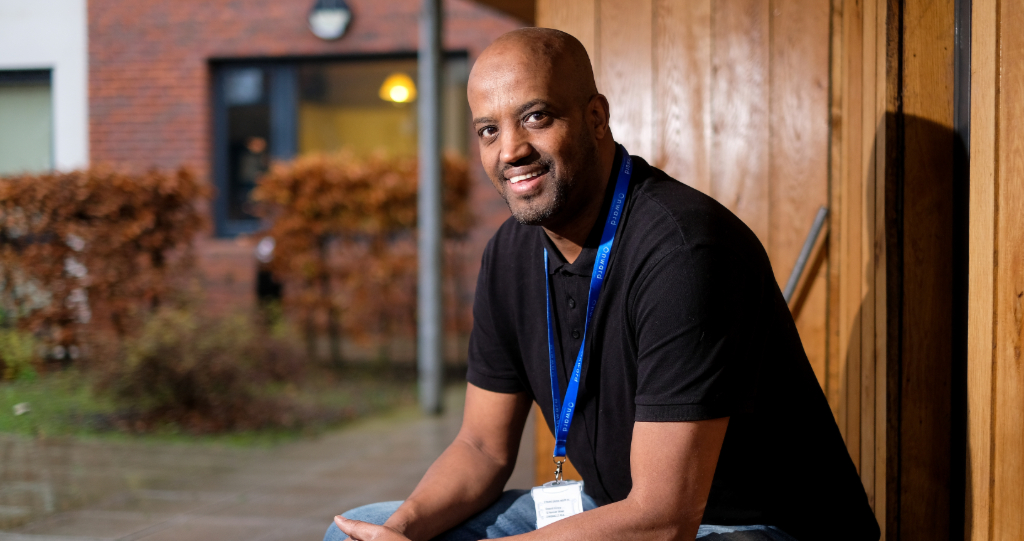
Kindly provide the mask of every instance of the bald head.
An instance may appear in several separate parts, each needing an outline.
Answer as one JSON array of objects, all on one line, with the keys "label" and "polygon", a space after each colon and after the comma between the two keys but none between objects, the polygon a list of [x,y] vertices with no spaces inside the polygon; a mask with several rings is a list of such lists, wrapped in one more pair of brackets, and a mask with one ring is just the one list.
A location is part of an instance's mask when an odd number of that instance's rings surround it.
[{"label": "bald head", "polygon": [[522,223],[557,228],[567,224],[590,227],[578,218],[600,204],[604,185],[614,160],[615,148],[608,125],[608,102],[597,90],[589,57],[581,43],[569,34],[553,29],[527,28],[504,34],[480,54],[471,71],[467,91],[482,162],[496,188],[509,205],[513,215]]},{"label": "bald head", "polygon": [[585,47],[573,36],[560,30],[530,27],[508,32],[500,37],[484,50],[477,60],[470,75],[470,85],[483,79],[493,79],[514,70],[525,76],[550,81],[557,78],[557,85],[571,99],[582,104],[598,93],[591,63]]}]

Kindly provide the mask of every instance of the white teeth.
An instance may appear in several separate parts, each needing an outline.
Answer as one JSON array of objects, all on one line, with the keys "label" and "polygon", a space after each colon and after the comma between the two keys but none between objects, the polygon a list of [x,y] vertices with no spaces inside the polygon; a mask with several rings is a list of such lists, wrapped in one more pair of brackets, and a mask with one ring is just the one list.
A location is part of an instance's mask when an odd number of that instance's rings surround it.
[{"label": "white teeth", "polygon": [[516,183],[520,181],[529,179],[534,178],[541,175],[543,173],[540,171],[526,174],[513,177],[508,180],[512,183]]}]

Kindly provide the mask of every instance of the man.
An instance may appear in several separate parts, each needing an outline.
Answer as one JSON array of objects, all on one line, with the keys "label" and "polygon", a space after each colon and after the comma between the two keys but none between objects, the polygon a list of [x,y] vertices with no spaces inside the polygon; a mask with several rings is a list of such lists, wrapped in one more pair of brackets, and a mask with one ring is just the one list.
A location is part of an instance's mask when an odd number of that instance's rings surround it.
[{"label": "man", "polygon": [[[367,506],[338,517],[325,539],[391,540],[474,539],[522,535],[524,539],[757,539],[761,540],[878,539],[879,530],[854,467],[812,371],[764,250],[753,233],[721,205],[628,154],[612,140],[607,99],[597,92],[591,65],[582,44],[564,32],[525,28],[502,36],[478,58],[467,89],[484,168],[513,213],[485,249],[476,295],[464,422],[460,432],[406,501]],[[538,529],[531,493],[501,492],[512,470],[527,412],[536,400],[556,435],[556,454],[567,452],[584,479],[583,511]]]}]

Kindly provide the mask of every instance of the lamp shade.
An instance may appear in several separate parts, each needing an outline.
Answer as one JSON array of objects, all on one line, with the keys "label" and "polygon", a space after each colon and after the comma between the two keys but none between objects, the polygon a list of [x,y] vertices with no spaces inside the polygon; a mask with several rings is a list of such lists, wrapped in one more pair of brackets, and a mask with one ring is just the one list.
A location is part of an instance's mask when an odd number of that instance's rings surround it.
[{"label": "lamp shade", "polygon": [[387,77],[383,83],[379,91],[380,98],[386,101],[398,103],[405,103],[414,101],[416,97],[416,88],[412,79],[404,73],[398,72]]},{"label": "lamp shade", "polygon": [[332,40],[340,38],[345,32],[352,18],[352,12],[345,0],[317,0],[310,11],[308,17],[309,27],[313,34],[324,40]]}]

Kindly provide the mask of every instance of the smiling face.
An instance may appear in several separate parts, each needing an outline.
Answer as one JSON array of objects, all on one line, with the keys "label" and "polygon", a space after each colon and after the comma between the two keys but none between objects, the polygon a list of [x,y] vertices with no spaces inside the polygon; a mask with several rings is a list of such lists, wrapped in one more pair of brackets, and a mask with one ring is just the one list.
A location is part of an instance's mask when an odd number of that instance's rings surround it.
[{"label": "smiling face", "polygon": [[[607,126],[607,101],[595,91],[589,61],[581,45],[564,42],[563,34],[541,29],[527,29],[503,36],[483,53],[477,61],[470,76],[468,94],[483,165],[495,187],[507,203],[513,216],[522,224],[551,226],[570,220],[595,197],[604,195],[595,189],[602,179],[599,145],[611,141]],[[580,52],[585,66],[580,66]]]}]

